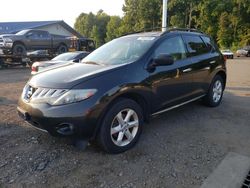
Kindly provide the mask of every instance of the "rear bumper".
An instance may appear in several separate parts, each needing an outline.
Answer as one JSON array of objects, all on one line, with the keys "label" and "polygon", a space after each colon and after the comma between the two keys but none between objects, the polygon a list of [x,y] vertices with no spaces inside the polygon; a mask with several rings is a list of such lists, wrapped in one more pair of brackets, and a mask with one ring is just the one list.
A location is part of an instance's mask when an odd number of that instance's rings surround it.
[{"label": "rear bumper", "polygon": [[231,54],[222,55],[228,59],[233,59],[234,57],[234,55],[232,54]]},{"label": "rear bumper", "polygon": [[96,127],[97,123],[97,119],[94,117],[99,117],[95,113],[90,110],[94,107],[93,106],[90,100],[82,101],[82,102],[65,105],[59,106],[51,106],[47,104],[31,104],[27,103],[21,99],[19,99],[18,105],[17,109],[19,116],[31,125],[40,130],[49,132],[53,136],[64,136],[79,137],[88,139],[92,138],[95,132]]}]

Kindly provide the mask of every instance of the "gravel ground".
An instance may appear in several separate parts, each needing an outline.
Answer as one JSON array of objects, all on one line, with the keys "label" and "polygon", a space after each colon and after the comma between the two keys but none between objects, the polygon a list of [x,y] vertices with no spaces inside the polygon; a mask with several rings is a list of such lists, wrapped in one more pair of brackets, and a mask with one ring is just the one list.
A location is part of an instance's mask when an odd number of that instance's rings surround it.
[{"label": "gravel ground", "polygon": [[54,138],[47,134],[36,130],[30,127],[17,116],[16,109],[17,100],[25,83],[29,77],[29,70],[22,68],[0,70],[0,188],[5,187],[89,187],[117,188],[134,187],[149,187],[192,188],[199,187],[202,183],[230,151],[245,155],[250,157],[250,141],[249,137],[250,127],[250,58],[242,58],[228,61],[228,81],[222,105],[217,108],[209,108],[204,106],[198,101],[173,110],[155,118],[145,126],[140,140],[136,147],[125,153],[117,155],[110,155],[103,152],[98,148],[90,145],[85,151],[80,151],[73,147],[67,139]]}]

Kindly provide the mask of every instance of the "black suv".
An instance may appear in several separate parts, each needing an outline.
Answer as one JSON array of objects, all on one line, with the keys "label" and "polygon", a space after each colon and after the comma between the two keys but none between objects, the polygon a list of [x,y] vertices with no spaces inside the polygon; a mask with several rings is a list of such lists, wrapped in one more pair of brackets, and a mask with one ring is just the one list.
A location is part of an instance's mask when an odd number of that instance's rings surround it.
[{"label": "black suv", "polygon": [[225,61],[219,50],[210,37],[200,32],[191,30],[174,30],[163,32],[136,33],[118,38],[104,45],[93,52],[79,63],[73,63],[38,74],[32,77],[24,88],[18,106],[19,115],[35,127],[55,135],[71,136],[75,138],[84,138],[90,140],[96,140],[105,151],[112,153],[117,153],[125,151],[133,147],[140,137],[144,122],[149,120],[151,116],[157,115],[195,100],[202,99],[207,106],[217,107],[221,102],[226,82],[226,72]]}]

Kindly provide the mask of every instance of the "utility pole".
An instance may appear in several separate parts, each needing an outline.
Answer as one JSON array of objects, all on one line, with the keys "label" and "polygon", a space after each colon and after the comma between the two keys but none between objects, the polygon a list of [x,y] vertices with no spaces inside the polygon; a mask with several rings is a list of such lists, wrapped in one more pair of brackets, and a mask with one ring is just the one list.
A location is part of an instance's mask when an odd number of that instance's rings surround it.
[{"label": "utility pole", "polygon": [[163,0],[163,7],[162,22],[162,30],[164,33],[167,29],[167,0]]}]

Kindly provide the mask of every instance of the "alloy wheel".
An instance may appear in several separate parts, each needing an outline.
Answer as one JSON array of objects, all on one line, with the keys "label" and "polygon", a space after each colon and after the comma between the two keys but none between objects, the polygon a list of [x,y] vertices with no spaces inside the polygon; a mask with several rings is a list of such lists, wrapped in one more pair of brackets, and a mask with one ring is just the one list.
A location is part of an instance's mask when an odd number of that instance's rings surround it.
[{"label": "alloy wheel", "polygon": [[222,96],[222,90],[223,92],[222,84],[220,80],[216,80],[215,84],[214,82],[213,91],[213,100],[215,103],[219,102]]},{"label": "alloy wheel", "polygon": [[111,133],[111,138],[114,144],[121,147],[121,146],[125,146],[131,143],[134,139],[135,138],[138,131],[139,125],[139,119],[137,113],[133,110],[128,108],[119,112],[115,117],[112,122],[111,126],[110,135]]}]

